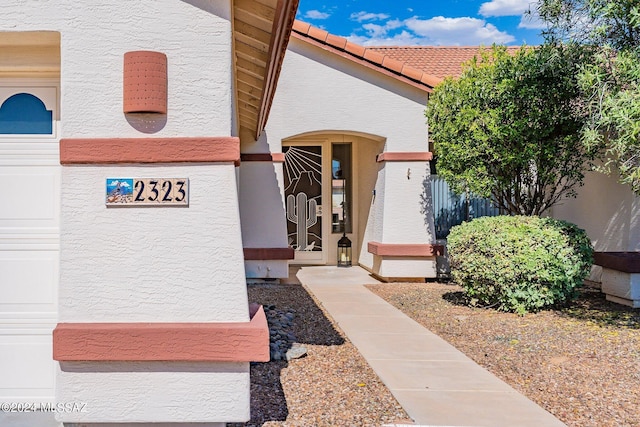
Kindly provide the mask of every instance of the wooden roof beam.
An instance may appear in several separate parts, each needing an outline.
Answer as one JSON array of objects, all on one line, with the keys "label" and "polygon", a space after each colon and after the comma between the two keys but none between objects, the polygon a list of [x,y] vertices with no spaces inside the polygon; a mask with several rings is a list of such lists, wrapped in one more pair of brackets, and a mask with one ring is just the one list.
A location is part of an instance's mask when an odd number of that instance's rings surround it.
[{"label": "wooden roof beam", "polygon": [[267,70],[264,90],[259,110],[260,114],[255,132],[255,138],[258,139],[266,124],[276,88],[281,68],[291,32],[295,18],[299,0],[278,0],[276,10],[272,34],[272,39],[269,51],[269,59],[267,65]]}]

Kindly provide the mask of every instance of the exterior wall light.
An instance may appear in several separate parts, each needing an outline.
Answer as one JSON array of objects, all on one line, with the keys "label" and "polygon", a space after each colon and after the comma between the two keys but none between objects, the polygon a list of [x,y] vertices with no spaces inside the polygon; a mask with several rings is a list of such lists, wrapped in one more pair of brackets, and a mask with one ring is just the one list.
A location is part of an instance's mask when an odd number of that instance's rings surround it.
[{"label": "exterior wall light", "polygon": [[145,51],[132,51],[124,54],[123,113],[148,113],[167,114],[167,56],[161,52]]},{"label": "exterior wall light", "polygon": [[347,238],[344,232],[343,235],[338,242],[338,258],[337,267],[351,267],[352,263],[352,245],[351,240]]}]

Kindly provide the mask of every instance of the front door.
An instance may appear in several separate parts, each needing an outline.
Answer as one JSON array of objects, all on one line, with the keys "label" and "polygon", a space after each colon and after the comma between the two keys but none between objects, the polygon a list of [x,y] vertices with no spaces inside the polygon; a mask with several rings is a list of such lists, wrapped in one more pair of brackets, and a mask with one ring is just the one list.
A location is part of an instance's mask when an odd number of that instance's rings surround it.
[{"label": "front door", "polygon": [[295,249],[295,261],[318,263],[326,260],[323,249],[322,192],[323,183],[322,170],[322,145],[293,145],[282,148],[285,155],[284,170],[285,204],[287,223],[288,243]]}]

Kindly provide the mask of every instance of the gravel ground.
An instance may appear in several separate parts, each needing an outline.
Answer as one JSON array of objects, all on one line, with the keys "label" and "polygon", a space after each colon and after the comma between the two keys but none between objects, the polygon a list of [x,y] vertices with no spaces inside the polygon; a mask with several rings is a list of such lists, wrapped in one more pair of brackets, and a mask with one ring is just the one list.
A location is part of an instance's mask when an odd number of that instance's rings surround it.
[{"label": "gravel ground", "polygon": [[355,348],[332,322],[302,286],[298,285],[250,285],[248,289],[250,301],[294,314],[293,330],[296,340],[307,348],[307,356],[289,361],[272,361],[268,363],[255,363],[251,365],[251,420],[244,424],[229,424],[229,427],[250,426],[379,426],[384,424],[408,422],[408,416]]},{"label": "gravel ground", "polygon": [[444,339],[570,426],[582,427],[629,426],[640,427],[640,309],[632,309],[608,302],[598,290],[585,287],[580,298],[569,306],[522,316],[486,309],[465,307],[461,288],[451,285],[433,283],[411,284],[393,284],[370,285],[371,290]]}]

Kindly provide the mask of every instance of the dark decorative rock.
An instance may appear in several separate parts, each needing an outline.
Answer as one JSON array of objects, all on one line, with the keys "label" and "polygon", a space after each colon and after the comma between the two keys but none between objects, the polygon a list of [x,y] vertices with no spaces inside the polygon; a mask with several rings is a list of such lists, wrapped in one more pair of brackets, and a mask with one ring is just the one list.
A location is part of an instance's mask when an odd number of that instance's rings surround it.
[{"label": "dark decorative rock", "polygon": [[272,361],[289,360],[300,358],[307,354],[307,348],[296,342],[296,338],[293,332],[293,323],[295,315],[293,310],[284,311],[276,309],[275,305],[269,305],[264,307],[269,327],[270,339],[270,357]]}]

